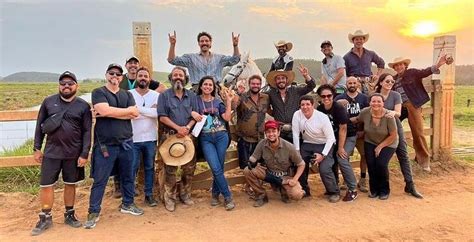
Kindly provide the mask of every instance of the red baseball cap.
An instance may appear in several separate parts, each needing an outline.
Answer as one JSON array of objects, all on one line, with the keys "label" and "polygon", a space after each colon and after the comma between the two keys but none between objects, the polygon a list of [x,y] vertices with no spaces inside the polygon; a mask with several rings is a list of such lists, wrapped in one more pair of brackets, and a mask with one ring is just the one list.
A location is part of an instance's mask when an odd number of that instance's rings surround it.
[{"label": "red baseball cap", "polygon": [[268,129],[279,129],[280,124],[279,123],[279,122],[274,120],[270,120],[266,122],[265,123],[264,127],[265,131]]}]

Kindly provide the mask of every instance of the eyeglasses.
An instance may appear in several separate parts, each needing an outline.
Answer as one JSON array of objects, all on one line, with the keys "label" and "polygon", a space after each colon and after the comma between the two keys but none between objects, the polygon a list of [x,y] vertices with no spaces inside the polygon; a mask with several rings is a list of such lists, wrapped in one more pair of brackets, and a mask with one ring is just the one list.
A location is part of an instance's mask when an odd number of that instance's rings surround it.
[{"label": "eyeglasses", "polygon": [[108,72],[109,75],[114,76],[114,75],[119,77],[122,76],[122,73],[116,72]]},{"label": "eyeglasses", "polygon": [[396,82],[393,80],[385,80],[385,83],[389,84],[389,83],[393,84]]},{"label": "eyeglasses", "polygon": [[70,82],[59,82],[59,85],[62,86],[73,86],[77,84],[73,81],[68,81]]},{"label": "eyeglasses", "polygon": [[323,99],[328,98],[328,99],[333,97],[333,95],[331,94],[327,94],[329,95],[320,95],[321,99]]}]

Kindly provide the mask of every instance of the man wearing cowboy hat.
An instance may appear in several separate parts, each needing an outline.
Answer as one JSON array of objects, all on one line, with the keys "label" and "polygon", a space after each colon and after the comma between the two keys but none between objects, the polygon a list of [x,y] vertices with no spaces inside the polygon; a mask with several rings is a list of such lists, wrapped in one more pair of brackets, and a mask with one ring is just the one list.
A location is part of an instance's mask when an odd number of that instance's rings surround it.
[{"label": "man wearing cowboy hat", "polygon": [[307,68],[300,64],[298,69],[305,79],[306,83],[306,86],[291,86],[291,84],[295,78],[295,75],[293,71],[288,71],[278,70],[269,72],[266,78],[271,88],[267,93],[268,94],[272,111],[272,115],[274,119],[284,124],[282,125],[281,137],[289,142],[293,142],[291,128],[291,124],[293,115],[299,108],[299,98],[313,90],[316,85],[314,79],[311,77]]},{"label": "man wearing cowboy hat", "polygon": [[[433,74],[439,74],[439,68],[445,63],[450,64],[453,62],[453,58],[448,58],[444,54],[436,64],[430,67],[423,69],[407,68],[411,61],[410,59],[401,57],[395,58],[393,62],[388,64],[390,68],[394,69],[397,73],[394,77],[395,83],[392,89],[400,93],[402,98],[403,106],[408,112],[408,120],[413,138],[413,144],[416,154],[415,159],[425,171],[430,171],[430,155],[428,146],[423,131],[423,121],[422,106],[430,100],[429,96],[422,83],[422,79]],[[403,114],[400,119],[401,121],[405,118]]]},{"label": "man wearing cowboy hat", "polygon": [[293,67],[293,57],[292,57],[286,53],[292,49],[293,45],[293,44],[284,40],[280,40],[274,44],[277,50],[279,55],[273,59],[270,71],[279,70],[292,71]]},{"label": "man wearing cowboy hat", "polygon": [[[300,155],[295,149],[291,143],[279,138],[280,132],[279,122],[272,120],[266,122],[264,126],[266,138],[260,141],[251,157],[249,159],[249,166],[244,169],[244,174],[247,181],[250,185],[255,193],[256,200],[253,206],[258,207],[263,206],[268,200],[262,181],[268,182],[280,189],[282,201],[288,203],[290,199],[299,200],[305,195],[298,180],[304,170],[305,164]],[[297,170],[295,176],[290,176],[289,172],[291,166],[297,166]],[[263,164],[256,162],[261,159],[264,160]]]},{"label": "man wearing cowboy hat", "polygon": [[[159,120],[163,127],[163,133],[159,135],[160,139],[160,144],[164,142],[169,137],[174,135],[178,138],[183,138],[189,136],[191,129],[195,122],[191,115],[192,111],[196,110],[196,95],[191,91],[184,88],[188,81],[188,77],[184,67],[175,66],[168,77],[173,86],[159,96],[157,109]],[[194,154],[190,160],[179,158],[185,153],[170,149],[164,153],[160,147],[160,154],[162,155],[164,164],[160,163],[159,166],[160,195],[162,196],[166,209],[172,213],[175,209],[176,198],[179,193],[179,198],[185,205],[193,205],[194,203],[191,199],[191,184],[196,165]],[[176,173],[178,166],[171,157],[182,159],[184,163],[180,164],[182,171],[180,189],[177,189],[176,178]]]},{"label": "man wearing cowboy hat", "polygon": [[[361,30],[358,30],[353,33],[348,33],[348,38],[351,43],[355,46],[343,57],[345,62],[347,76],[354,76],[358,78],[361,83],[362,87],[361,88],[363,93],[367,95],[375,91],[375,86],[379,76],[383,72],[385,63],[383,59],[377,55],[374,51],[369,50],[363,47],[364,43],[368,41],[369,37],[369,33],[365,33]],[[376,74],[372,74],[371,67],[372,63],[376,63],[378,70]]]}]

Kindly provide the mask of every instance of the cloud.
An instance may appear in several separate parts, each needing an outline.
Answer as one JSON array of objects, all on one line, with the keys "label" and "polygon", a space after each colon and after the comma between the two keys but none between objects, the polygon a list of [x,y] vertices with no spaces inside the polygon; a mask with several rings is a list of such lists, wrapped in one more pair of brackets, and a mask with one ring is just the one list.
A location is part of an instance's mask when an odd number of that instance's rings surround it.
[{"label": "cloud", "polygon": [[192,9],[196,6],[202,6],[212,8],[216,8],[220,9],[224,8],[226,3],[229,3],[233,1],[213,0],[215,1],[207,0],[147,0],[146,2],[155,6],[166,7],[170,7],[181,11],[183,10],[187,10]]},{"label": "cloud", "polygon": [[305,2],[299,5],[297,1],[277,1],[270,5],[268,4],[264,4],[253,6],[248,6],[248,12],[257,14],[261,16],[266,17],[276,18],[281,21],[286,21],[291,18],[298,17],[303,17],[303,14],[306,18],[308,17],[315,16],[319,15],[321,11],[317,8],[315,3]]}]

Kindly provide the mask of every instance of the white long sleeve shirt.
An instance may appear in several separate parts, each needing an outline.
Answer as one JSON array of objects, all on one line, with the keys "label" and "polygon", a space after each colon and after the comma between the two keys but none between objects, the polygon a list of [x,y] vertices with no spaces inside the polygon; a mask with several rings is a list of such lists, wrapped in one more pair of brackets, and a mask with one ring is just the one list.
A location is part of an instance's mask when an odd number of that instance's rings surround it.
[{"label": "white long sleeve shirt", "polygon": [[133,142],[157,141],[157,130],[158,126],[157,121],[157,102],[159,95],[156,91],[150,90],[143,96],[138,93],[135,89],[129,90],[133,96],[136,104],[140,113],[138,118],[132,120],[133,138]]},{"label": "white long sleeve shirt", "polygon": [[313,114],[308,120],[304,115],[300,109],[293,114],[292,125],[293,143],[296,150],[300,150],[300,133],[302,134],[302,138],[304,143],[320,144],[325,144],[322,155],[327,156],[329,153],[336,140],[334,134],[329,118],[321,112],[316,110],[313,111]]}]

